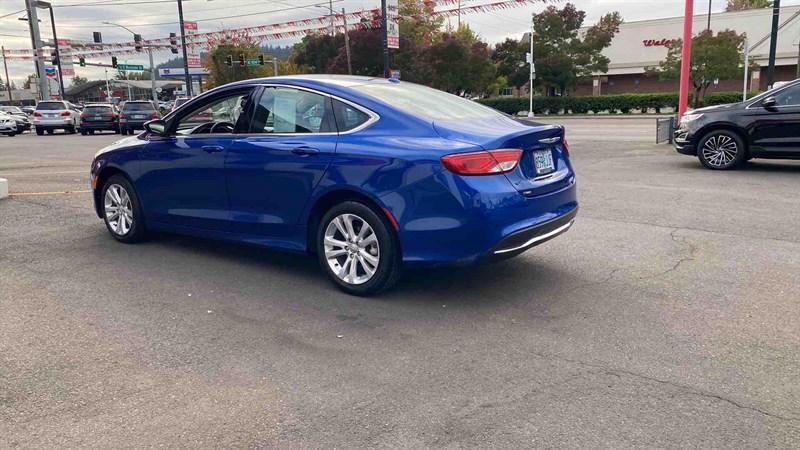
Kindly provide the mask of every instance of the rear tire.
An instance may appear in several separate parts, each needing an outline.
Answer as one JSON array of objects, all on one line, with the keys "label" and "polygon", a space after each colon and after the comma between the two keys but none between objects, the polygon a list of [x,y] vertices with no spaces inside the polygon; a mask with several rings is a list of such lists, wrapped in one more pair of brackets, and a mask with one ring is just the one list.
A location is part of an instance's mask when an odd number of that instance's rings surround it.
[{"label": "rear tire", "polygon": [[81,130],[80,133],[81,135],[85,136],[87,135],[87,131],[83,130]]},{"label": "rear tire", "polygon": [[46,131],[48,135],[52,135],[54,134],[54,130],[52,129],[47,129]]},{"label": "rear tire", "polygon": [[44,130],[40,128],[37,127],[35,130],[37,136],[42,136],[44,134]]},{"label": "rear tire", "polygon": [[319,262],[323,270],[340,289],[351,295],[366,296],[377,294],[391,287],[400,276],[402,263],[398,241],[388,220],[379,212],[362,203],[355,201],[347,201],[332,207],[323,217],[317,230],[316,248]]},{"label": "rear tire", "polygon": [[742,165],[748,158],[748,153],[744,142],[737,133],[727,130],[712,130],[701,138],[698,143],[697,156],[704,167],[713,170],[728,170],[736,168]]},{"label": "rear tire", "polygon": [[134,243],[144,240],[147,233],[143,218],[144,217],[138,197],[132,184],[123,176],[118,174],[110,177],[104,184],[100,197],[103,207],[103,218],[107,228],[114,239],[124,243]]}]

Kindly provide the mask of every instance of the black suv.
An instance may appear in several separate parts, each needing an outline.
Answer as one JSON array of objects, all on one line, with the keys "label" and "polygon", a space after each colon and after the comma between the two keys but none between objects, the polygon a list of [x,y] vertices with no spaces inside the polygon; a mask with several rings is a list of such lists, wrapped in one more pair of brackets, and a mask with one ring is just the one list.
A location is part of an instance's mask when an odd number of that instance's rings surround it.
[{"label": "black suv", "polygon": [[80,131],[82,135],[92,134],[96,131],[108,130],[119,134],[119,129],[118,114],[115,106],[108,104],[89,104],[84,106],[81,116],[81,124]]},{"label": "black suv", "polygon": [[121,112],[119,116],[119,125],[122,135],[133,134],[134,130],[139,129],[144,129],[144,123],[156,119],[162,118],[151,101],[128,101],[123,104],[121,108]]},{"label": "black suv", "polygon": [[674,137],[675,148],[679,153],[696,156],[706,168],[718,170],[732,169],[753,158],[784,159],[800,159],[800,80],[796,80],[743,102],[732,104],[714,106],[688,111],[682,118]]}]

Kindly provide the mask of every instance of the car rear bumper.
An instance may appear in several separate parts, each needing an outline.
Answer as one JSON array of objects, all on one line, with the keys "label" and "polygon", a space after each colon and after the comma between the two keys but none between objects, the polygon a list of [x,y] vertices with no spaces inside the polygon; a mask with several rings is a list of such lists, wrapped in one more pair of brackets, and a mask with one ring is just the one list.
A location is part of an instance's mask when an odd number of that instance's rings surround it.
[{"label": "car rear bumper", "polygon": [[153,119],[148,119],[144,120],[131,120],[121,121],[120,123],[120,127],[122,127],[132,129],[144,129],[144,124]]},{"label": "car rear bumper", "polygon": [[38,128],[45,129],[58,129],[72,126],[73,124],[72,119],[58,120],[40,120],[42,119],[33,121],[33,125]]},{"label": "car rear bumper", "polygon": [[[576,185],[574,175],[570,170],[569,180],[559,189],[535,196],[526,196],[514,189],[505,177],[461,177],[446,173],[441,174],[451,180],[433,178],[418,183],[408,196],[403,191],[381,198],[396,217],[400,225],[399,235],[404,264],[411,266],[467,265],[512,257],[556,237],[569,229],[577,213]],[[447,192],[442,192],[441,186],[448,186]]]},{"label": "car rear bumper", "polygon": [[116,122],[93,122],[85,121],[81,123],[80,129],[85,130],[115,130],[119,127]]}]

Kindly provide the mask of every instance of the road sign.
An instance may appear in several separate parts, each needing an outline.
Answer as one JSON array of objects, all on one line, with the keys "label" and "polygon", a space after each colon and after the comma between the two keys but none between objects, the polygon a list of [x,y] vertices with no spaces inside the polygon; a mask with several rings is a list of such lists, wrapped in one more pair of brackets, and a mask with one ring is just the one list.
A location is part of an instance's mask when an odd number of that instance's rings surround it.
[{"label": "road sign", "polygon": [[116,69],[123,71],[143,71],[145,66],[141,65],[129,64],[118,64]]},{"label": "road sign", "polygon": [[388,0],[386,3],[386,31],[388,48],[399,48],[399,33],[400,33],[398,20],[399,14],[398,0]]},{"label": "road sign", "polygon": [[392,69],[394,70],[390,70],[390,78],[393,79],[400,80],[401,76],[401,72],[400,70]]},{"label": "road sign", "polygon": [[[159,73],[160,77],[165,78],[184,78],[186,73],[183,68],[160,68]],[[208,70],[202,67],[196,68],[189,67],[189,75],[193,76],[197,76],[206,77],[211,75]]]},{"label": "road sign", "polygon": [[254,59],[248,59],[246,60],[246,64],[247,66],[258,65],[262,64],[260,60],[256,58]]}]

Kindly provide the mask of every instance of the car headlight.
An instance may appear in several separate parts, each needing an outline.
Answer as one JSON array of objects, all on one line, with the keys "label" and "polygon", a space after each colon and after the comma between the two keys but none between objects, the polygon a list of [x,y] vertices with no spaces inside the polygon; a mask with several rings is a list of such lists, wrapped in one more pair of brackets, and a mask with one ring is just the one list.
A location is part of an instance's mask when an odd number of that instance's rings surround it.
[{"label": "car headlight", "polygon": [[696,113],[694,114],[684,114],[681,119],[681,124],[690,123],[688,122],[694,121],[704,116],[703,115],[702,113]]}]

